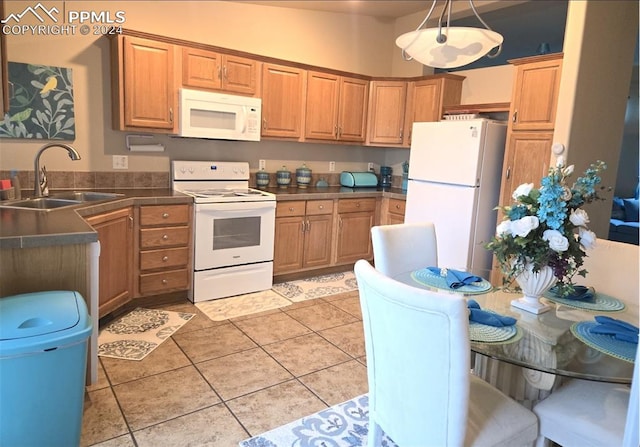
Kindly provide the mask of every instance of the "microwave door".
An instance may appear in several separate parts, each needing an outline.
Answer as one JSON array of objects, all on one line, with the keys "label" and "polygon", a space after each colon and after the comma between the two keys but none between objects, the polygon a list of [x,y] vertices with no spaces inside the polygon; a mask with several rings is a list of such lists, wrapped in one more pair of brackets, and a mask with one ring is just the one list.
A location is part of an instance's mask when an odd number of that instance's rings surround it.
[{"label": "microwave door", "polygon": [[236,139],[238,135],[238,125],[241,119],[240,113],[241,107],[229,104],[211,103],[204,101],[190,100],[185,102],[182,112],[183,118],[181,125],[181,136],[192,137],[211,138],[212,136],[223,139]]}]

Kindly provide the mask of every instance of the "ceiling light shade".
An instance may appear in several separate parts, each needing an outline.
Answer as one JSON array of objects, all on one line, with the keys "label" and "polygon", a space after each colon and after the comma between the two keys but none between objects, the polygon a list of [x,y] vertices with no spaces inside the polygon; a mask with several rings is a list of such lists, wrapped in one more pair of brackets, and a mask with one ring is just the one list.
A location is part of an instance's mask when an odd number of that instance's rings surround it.
[{"label": "ceiling light shade", "polygon": [[438,28],[431,28],[409,32],[398,37],[395,44],[404,50],[411,58],[428,66],[438,68],[455,68],[469,64],[488,54],[494,48],[503,42],[503,38],[500,34],[490,30],[470,27],[449,27],[445,32],[447,38],[445,42],[438,43],[437,38],[440,31]]},{"label": "ceiling light shade", "polygon": [[[489,26],[480,18],[471,0],[469,2],[472,11],[485,28],[461,27],[450,27],[451,6],[452,0],[445,0],[443,9],[440,15],[437,27],[421,29],[428,20],[438,1],[434,0],[428,14],[416,30],[399,36],[396,40],[396,45],[402,49],[403,59],[408,60],[415,60],[425,65],[437,68],[457,68],[471,63],[486,55],[491,58],[495,57],[501,52],[503,39],[501,35],[491,30]],[[491,49],[498,47],[495,53],[490,55]],[[447,12],[446,20],[443,18]]]}]

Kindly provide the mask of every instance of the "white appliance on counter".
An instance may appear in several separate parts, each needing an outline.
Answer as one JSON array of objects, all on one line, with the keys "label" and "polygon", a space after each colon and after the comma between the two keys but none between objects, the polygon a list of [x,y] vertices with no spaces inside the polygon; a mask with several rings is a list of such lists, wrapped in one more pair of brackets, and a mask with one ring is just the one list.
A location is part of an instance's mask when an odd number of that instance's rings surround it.
[{"label": "white appliance on counter", "polygon": [[180,107],[179,136],[212,139],[259,141],[261,129],[261,99],[257,98],[196,90],[180,89]]},{"label": "white appliance on counter", "polygon": [[172,161],[172,188],[194,198],[194,268],[192,301],[197,302],[265,290],[272,288],[276,198],[272,193],[249,188],[249,164],[245,162]]},{"label": "white appliance on counter", "polygon": [[454,121],[424,122],[413,124],[407,192],[405,222],[429,221],[434,223],[436,232],[438,261],[438,266],[465,269],[488,279],[491,269],[492,255],[484,246],[495,233],[501,178],[506,136],[506,123],[482,119]]}]

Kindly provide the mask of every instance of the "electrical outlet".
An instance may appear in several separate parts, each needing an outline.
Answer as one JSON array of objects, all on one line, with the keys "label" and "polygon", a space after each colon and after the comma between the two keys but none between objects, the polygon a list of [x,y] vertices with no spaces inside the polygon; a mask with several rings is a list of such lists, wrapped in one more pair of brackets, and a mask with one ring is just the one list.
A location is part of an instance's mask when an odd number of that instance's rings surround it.
[{"label": "electrical outlet", "polygon": [[335,161],[330,161],[329,164],[329,172],[335,172]]},{"label": "electrical outlet", "polygon": [[266,169],[266,160],[262,159],[260,159],[259,162],[259,170],[263,170]]},{"label": "electrical outlet", "polygon": [[368,171],[373,171],[374,169],[374,164],[371,162],[369,162],[367,167]]},{"label": "electrical outlet", "polygon": [[128,156],[124,155],[113,155],[112,158],[113,169],[128,169]]}]

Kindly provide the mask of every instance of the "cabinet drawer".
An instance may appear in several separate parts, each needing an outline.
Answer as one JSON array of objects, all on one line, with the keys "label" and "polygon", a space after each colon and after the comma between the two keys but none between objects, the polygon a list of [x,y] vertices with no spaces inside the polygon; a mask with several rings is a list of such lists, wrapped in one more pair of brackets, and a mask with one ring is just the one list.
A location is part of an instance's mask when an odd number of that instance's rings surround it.
[{"label": "cabinet drawer", "polygon": [[374,211],[376,206],[376,198],[367,198],[365,199],[342,199],[338,201],[338,213],[360,212],[365,211]]},{"label": "cabinet drawer", "polygon": [[333,200],[312,200],[306,202],[306,215],[316,215],[333,214]]},{"label": "cabinet drawer", "polygon": [[178,246],[184,246],[188,245],[190,234],[189,226],[180,226],[178,227],[156,228],[144,228],[140,230],[140,248],[144,249],[147,248],[161,247]]},{"label": "cabinet drawer", "polygon": [[285,202],[280,202],[276,204],[276,217],[299,216],[305,216],[305,201],[287,201]]},{"label": "cabinet drawer", "polygon": [[189,205],[186,204],[182,205],[160,205],[140,206],[140,225],[144,226],[161,225],[165,225],[188,224],[190,219],[190,209]]},{"label": "cabinet drawer", "polygon": [[388,209],[387,211],[392,214],[395,214],[404,216],[405,212],[406,201],[398,199],[389,199],[388,205]]},{"label": "cabinet drawer", "polygon": [[178,270],[175,270],[163,272],[144,274],[140,274],[140,291],[142,295],[150,294],[159,292],[183,289],[187,289],[189,285],[189,273],[187,269],[182,269]]},{"label": "cabinet drawer", "polygon": [[163,269],[181,267],[185,267],[188,265],[189,257],[189,249],[185,247],[183,248],[179,248],[155,250],[143,251],[140,254],[140,269],[142,270]]}]

